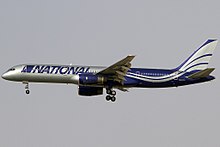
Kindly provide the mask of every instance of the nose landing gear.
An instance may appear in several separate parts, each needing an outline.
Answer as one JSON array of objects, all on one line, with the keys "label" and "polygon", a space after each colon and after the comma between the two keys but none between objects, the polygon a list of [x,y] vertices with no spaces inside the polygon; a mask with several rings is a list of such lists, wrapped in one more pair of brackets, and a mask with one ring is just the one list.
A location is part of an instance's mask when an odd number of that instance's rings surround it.
[{"label": "nose landing gear", "polygon": [[25,92],[26,94],[30,94],[29,85],[29,83],[27,82],[23,82],[24,85],[25,83]]},{"label": "nose landing gear", "polygon": [[106,100],[108,101],[112,100],[110,101],[114,102],[116,101],[116,96],[115,98],[116,92],[116,91],[112,89],[106,89],[106,93],[109,95],[106,96]]}]

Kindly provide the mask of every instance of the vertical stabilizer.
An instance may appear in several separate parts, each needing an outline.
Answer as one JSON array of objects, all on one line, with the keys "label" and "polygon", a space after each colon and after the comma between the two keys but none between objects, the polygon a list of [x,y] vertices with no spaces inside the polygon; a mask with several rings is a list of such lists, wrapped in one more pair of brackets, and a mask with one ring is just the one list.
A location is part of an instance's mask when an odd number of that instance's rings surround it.
[{"label": "vertical stabilizer", "polygon": [[195,70],[202,70],[206,69],[211,58],[213,54],[213,52],[216,46],[218,41],[215,39],[209,39],[199,48],[185,61],[178,67],[177,66],[176,70],[189,72]]}]

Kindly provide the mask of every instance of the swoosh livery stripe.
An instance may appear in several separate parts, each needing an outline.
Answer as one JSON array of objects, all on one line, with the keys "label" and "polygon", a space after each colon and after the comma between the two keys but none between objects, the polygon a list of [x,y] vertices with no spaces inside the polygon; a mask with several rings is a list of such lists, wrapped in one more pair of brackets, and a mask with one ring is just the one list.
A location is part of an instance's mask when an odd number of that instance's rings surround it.
[{"label": "swoosh livery stripe", "polygon": [[187,71],[192,68],[197,66],[204,65],[208,65],[207,61],[206,63],[199,63],[191,66],[184,71]]},{"label": "swoosh livery stripe", "polygon": [[199,60],[199,59],[207,57],[211,57],[213,55],[211,54],[206,54],[204,55],[203,55],[199,57],[196,58],[185,66],[186,67],[195,61]]},{"label": "swoosh livery stripe", "polygon": [[198,53],[200,53],[198,52],[204,48],[202,47],[206,47],[205,46],[210,44],[215,41],[218,41],[215,39],[210,39],[208,40],[200,47],[189,57],[188,56],[187,60],[184,61],[180,66],[176,68],[178,70],[182,68],[192,57]]},{"label": "swoosh livery stripe", "polygon": [[132,75],[125,75],[128,77],[141,80],[147,82],[159,83],[160,82],[166,82],[172,80],[181,76],[184,74],[185,74],[185,72],[181,72],[177,74],[173,73],[170,75],[173,75],[167,78],[155,79],[150,79],[143,76],[143,77]]},{"label": "swoosh livery stripe", "polygon": [[155,77],[151,76],[146,76],[138,74],[132,73],[127,73],[132,76],[148,79],[151,80],[161,80],[170,78],[176,75],[178,75],[174,73],[164,76]]}]

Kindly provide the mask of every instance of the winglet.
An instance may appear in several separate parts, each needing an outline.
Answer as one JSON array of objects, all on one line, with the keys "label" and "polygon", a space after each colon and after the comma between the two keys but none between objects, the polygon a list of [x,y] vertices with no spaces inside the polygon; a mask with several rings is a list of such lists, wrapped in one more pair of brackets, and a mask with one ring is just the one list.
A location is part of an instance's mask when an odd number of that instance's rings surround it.
[{"label": "winglet", "polygon": [[192,79],[203,78],[209,76],[211,72],[212,72],[216,69],[214,68],[206,68],[206,69],[195,73],[187,77]]}]

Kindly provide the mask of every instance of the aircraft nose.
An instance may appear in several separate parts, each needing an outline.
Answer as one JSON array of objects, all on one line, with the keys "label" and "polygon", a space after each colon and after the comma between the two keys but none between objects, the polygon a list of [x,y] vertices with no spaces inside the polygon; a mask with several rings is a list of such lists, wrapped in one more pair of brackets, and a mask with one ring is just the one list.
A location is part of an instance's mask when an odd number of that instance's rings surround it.
[{"label": "aircraft nose", "polygon": [[2,75],[1,77],[6,80],[9,80],[10,78],[10,76],[7,72],[3,74]]},{"label": "aircraft nose", "polygon": [[4,75],[3,73],[1,77],[4,79],[8,78],[7,77],[6,73],[4,73]]}]

